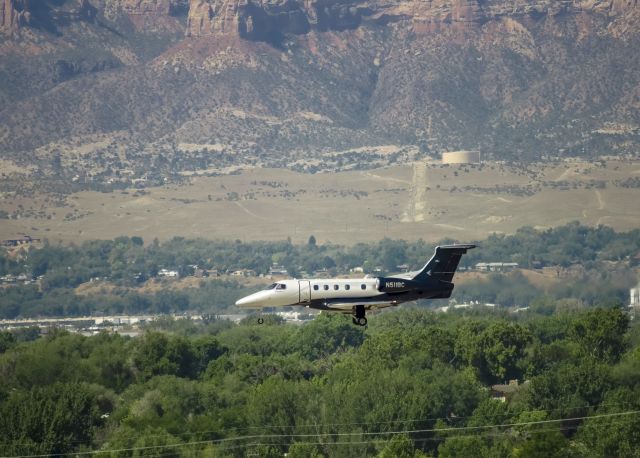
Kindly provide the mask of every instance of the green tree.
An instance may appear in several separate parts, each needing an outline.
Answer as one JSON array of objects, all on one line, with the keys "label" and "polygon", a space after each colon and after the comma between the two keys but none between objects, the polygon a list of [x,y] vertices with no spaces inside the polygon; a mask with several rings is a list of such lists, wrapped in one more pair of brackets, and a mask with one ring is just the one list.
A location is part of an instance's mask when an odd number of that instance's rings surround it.
[{"label": "green tree", "polygon": [[628,328],[629,320],[629,316],[619,308],[603,309],[600,308],[584,313],[573,325],[570,332],[570,337],[580,345],[584,353],[601,361],[606,362],[617,362],[627,346],[626,333]]},{"label": "green tree", "polygon": [[293,336],[291,345],[299,351],[302,356],[308,359],[316,359],[326,357],[342,349],[357,347],[364,341],[364,334],[362,329],[355,327],[343,316],[327,314],[321,314],[309,324],[300,328],[298,332]]},{"label": "green tree", "polygon": [[288,458],[322,458],[325,456],[318,445],[314,444],[297,443],[293,443],[289,448],[287,455]]},{"label": "green tree", "polygon": [[150,331],[145,334],[137,346],[133,355],[133,359],[135,366],[139,371],[143,380],[147,380],[156,375],[174,375],[182,377],[193,377],[196,375],[198,358],[191,344],[186,338],[169,336],[159,332]]},{"label": "green tree", "polygon": [[314,235],[311,235],[308,240],[308,242],[307,244],[309,248],[314,249],[316,248],[317,244],[316,239]]},{"label": "green tree", "polygon": [[530,405],[536,408],[546,410],[553,410],[559,415],[574,416],[585,413],[584,406],[597,405],[602,401],[603,394],[611,387],[610,367],[590,358],[559,364],[539,375],[532,378],[527,393]]},{"label": "green tree", "polygon": [[559,430],[552,431],[538,432],[534,431],[529,435],[522,445],[516,447],[513,454],[516,458],[536,458],[540,457],[557,458],[565,458],[569,455],[568,442],[564,437]]},{"label": "green tree", "polygon": [[220,344],[219,340],[213,336],[203,336],[195,339],[192,343],[196,366],[195,370],[197,374],[203,373],[207,368],[210,362],[215,360],[224,354],[227,353],[228,349]]},{"label": "green tree", "polygon": [[392,437],[383,448],[378,455],[378,458],[413,458],[426,457],[426,455],[419,450],[416,450],[413,443],[407,434],[400,434]]},{"label": "green tree", "polygon": [[89,447],[94,436],[95,428],[101,424],[101,412],[94,392],[85,385],[57,383],[46,387],[34,387],[28,390],[17,390],[10,393],[8,399],[0,405],[0,455],[49,454],[67,454],[83,445]]},{"label": "green tree", "polygon": [[521,377],[521,372],[518,367],[519,362],[523,356],[525,348],[531,337],[527,329],[520,325],[515,323],[509,323],[505,321],[498,321],[485,330],[480,339],[480,343],[482,354],[484,361],[484,368],[493,381],[501,381]]},{"label": "green tree", "polygon": [[640,457],[640,416],[632,412],[640,409],[640,389],[636,384],[635,388],[620,387],[608,392],[603,402],[603,406],[595,412],[604,415],[625,412],[631,412],[630,414],[610,417],[588,418],[580,428],[576,437],[577,448],[582,451],[582,455],[589,458],[602,456],[613,457]]},{"label": "green tree", "polygon": [[3,353],[15,345],[16,341],[16,340],[12,333],[8,332],[0,331],[0,354]]},{"label": "green tree", "polygon": [[504,320],[498,320],[486,328],[480,322],[469,322],[460,327],[456,338],[455,349],[456,357],[476,368],[480,377],[488,383],[502,381],[512,378],[519,378],[521,374],[520,362],[524,354],[524,350],[531,339],[529,331],[522,325],[515,323],[510,323]]}]

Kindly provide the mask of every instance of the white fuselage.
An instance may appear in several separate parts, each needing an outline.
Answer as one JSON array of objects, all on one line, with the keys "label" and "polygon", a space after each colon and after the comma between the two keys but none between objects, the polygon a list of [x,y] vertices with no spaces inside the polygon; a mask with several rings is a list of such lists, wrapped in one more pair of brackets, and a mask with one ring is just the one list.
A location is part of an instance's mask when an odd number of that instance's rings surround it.
[{"label": "white fuselage", "polygon": [[371,298],[381,295],[376,289],[376,278],[362,278],[360,279],[336,279],[282,280],[273,284],[268,288],[245,297],[235,302],[238,307],[251,309],[297,305],[305,306],[312,302],[325,300],[329,301],[354,299],[359,298]]}]

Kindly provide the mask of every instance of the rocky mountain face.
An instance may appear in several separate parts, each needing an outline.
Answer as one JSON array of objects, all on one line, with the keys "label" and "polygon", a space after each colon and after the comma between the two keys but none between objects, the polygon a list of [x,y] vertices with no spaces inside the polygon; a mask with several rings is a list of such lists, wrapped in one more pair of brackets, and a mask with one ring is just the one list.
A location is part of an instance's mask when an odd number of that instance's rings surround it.
[{"label": "rocky mountain face", "polygon": [[302,2],[293,1],[254,3],[242,0],[229,2],[200,0],[191,2],[188,18],[186,35],[193,37],[221,34],[236,34],[243,38],[251,40],[275,41],[287,34],[305,34],[312,30],[320,31],[353,29],[360,25],[362,14],[366,7],[349,0],[306,0]]},{"label": "rocky mountain face", "polygon": [[[539,159],[544,156],[637,153],[640,136],[640,8],[637,0],[141,0],[0,0],[0,156],[18,162],[35,163],[55,151],[89,157],[116,166],[127,154],[143,164],[147,153],[164,149],[178,153],[185,147],[230,151],[251,162],[283,165],[320,154],[386,144],[417,145],[424,154],[462,148],[478,149],[495,158]],[[344,156],[346,162],[359,160],[353,154]]]}]

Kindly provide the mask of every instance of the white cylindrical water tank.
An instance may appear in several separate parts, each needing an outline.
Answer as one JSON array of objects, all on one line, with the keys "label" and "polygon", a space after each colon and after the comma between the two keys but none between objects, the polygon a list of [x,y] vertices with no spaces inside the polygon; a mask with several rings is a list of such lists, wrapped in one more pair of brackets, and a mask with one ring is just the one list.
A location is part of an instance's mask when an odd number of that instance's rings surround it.
[{"label": "white cylindrical water tank", "polygon": [[442,153],[442,164],[461,164],[480,163],[480,151],[454,151],[452,152],[448,152]]}]

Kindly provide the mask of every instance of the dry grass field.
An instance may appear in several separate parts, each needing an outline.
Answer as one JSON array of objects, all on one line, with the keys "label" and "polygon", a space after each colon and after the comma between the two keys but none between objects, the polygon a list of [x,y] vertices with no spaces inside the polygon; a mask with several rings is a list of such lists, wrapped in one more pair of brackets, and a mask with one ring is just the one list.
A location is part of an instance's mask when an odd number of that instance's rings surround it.
[{"label": "dry grass field", "polygon": [[[40,211],[40,217],[32,216],[0,220],[0,239],[14,238],[23,234],[67,242],[91,239],[108,239],[122,235],[141,236],[147,241],[182,236],[190,238],[257,240],[280,240],[290,237],[294,243],[305,242],[312,233],[320,243],[331,242],[345,244],[391,238],[436,240],[450,238],[460,241],[482,239],[492,233],[511,233],[525,225],[541,228],[556,226],[575,220],[588,225],[604,224],[623,231],[640,227],[640,188],[622,185],[640,181],[640,162],[619,160],[604,163],[566,162],[522,168],[495,163],[444,166],[434,163],[417,163],[372,170],[332,173],[302,174],[280,169],[248,169],[239,174],[215,177],[193,177],[188,185],[174,185],[112,193],[82,192],[67,197],[68,207],[43,208],[44,196],[18,200],[5,197],[0,202],[0,209],[11,213],[20,205],[26,210]],[[42,217],[43,211],[51,218]]]}]

